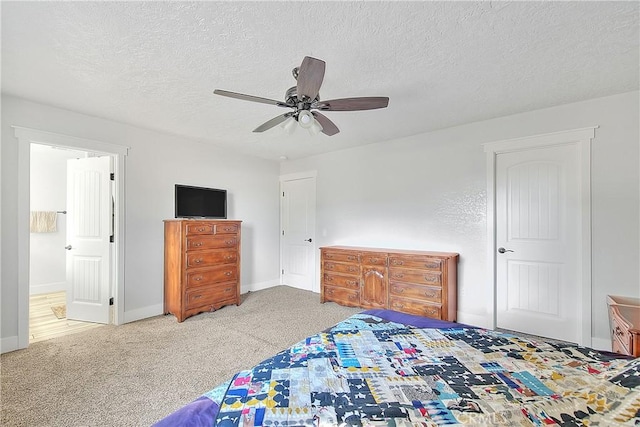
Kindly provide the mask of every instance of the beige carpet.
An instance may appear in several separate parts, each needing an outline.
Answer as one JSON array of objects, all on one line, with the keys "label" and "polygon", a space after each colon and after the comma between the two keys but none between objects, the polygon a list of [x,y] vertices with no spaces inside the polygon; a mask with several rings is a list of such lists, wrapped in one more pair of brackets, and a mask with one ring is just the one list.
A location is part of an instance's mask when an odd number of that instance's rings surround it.
[{"label": "beige carpet", "polygon": [[120,326],[106,326],[68,336],[32,344],[29,348],[1,355],[1,426],[147,426],[172,412],[228,378],[236,372],[250,367],[307,336],[322,330],[361,310],[339,306],[334,303],[319,304],[319,294],[281,286],[244,295],[241,306],[230,306],[213,313],[203,313],[178,324],[174,316],[160,316]]},{"label": "beige carpet", "polygon": [[66,317],[66,305],[60,305],[58,306],[52,306],[51,309],[56,317],[56,318],[61,319],[67,318]]}]

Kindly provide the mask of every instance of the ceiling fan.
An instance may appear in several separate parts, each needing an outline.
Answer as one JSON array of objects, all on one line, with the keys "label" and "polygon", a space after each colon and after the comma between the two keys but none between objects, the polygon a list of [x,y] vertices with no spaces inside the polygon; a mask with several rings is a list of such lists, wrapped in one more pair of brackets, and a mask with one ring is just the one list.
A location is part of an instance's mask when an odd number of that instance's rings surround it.
[{"label": "ceiling fan", "polygon": [[314,132],[320,131],[329,136],[336,135],[340,131],[331,120],[316,110],[325,111],[354,111],[384,108],[388,106],[389,97],[355,97],[320,101],[319,90],[322,83],[325,71],[325,61],[306,56],[303,60],[302,64],[292,70],[293,76],[297,81],[297,85],[286,90],[284,102],[265,98],[217,89],[213,93],[219,95],[244,100],[268,104],[293,109],[288,112],[274,118],[257,127],[253,132],[263,132],[290,119],[286,126],[293,128],[296,122],[302,127]]}]

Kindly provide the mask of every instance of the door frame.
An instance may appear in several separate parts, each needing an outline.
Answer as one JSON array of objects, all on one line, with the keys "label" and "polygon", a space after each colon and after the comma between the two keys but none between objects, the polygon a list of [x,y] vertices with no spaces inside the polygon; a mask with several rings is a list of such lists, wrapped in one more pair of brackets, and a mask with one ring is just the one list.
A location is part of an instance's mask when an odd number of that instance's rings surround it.
[{"label": "door frame", "polygon": [[12,126],[15,135],[18,140],[18,195],[18,239],[17,255],[18,263],[18,349],[27,348],[29,343],[29,267],[30,261],[29,248],[30,234],[29,230],[30,206],[30,151],[31,143],[68,148],[108,155],[114,158],[114,192],[115,208],[114,241],[112,269],[112,291],[115,308],[113,324],[118,325],[124,322],[124,249],[125,227],[125,157],[128,153],[129,147],[107,143],[100,141],[76,137],[17,126]]},{"label": "door frame", "polygon": [[[284,182],[312,178],[314,179],[314,183],[316,185],[317,171],[314,170],[310,171],[280,175],[279,180],[279,193],[283,193],[283,188]],[[280,229],[279,233],[280,245],[280,263],[279,267],[280,275],[279,282],[281,286],[283,283],[283,257],[284,241],[282,233],[283,227],[283,198],[279,195],[280,203]],[[312,292],[320,293],[320,288],[319,281],[317,276],[318,268],[318,258],[316,252],[317,245],[316,230],[314,230],[313,243],[313,265],[314,267],[312,285]],[[314,212],[316,219],[315,227],[317,230],[317,203],[316,206],[316,212]],[[316,195],[316,187],[314,187],[314,198]]]},{"label": "door frame", "polygon": [[591,143],[595,135],[595,130],[600,126],[593,126],[577,129],[498,141],[483,144],[486,155],[487,187],[487,269],[488,278],[486,290],[487,294],[486,306],[488,315],[488,328],[495,329],[497,324],[497,261],[496,232],[497,228],[496,217],[496,159],[499,154],[553,146],[574,144],[577,148],[580,194],[581,205],[579,209],[581,216],[581,227],[578,237],[579,255],[577,260],[580,265],[577,278],[579,282],[577,300],[580,305],[578,312],[580,328],[578,335],[580,345],[591,347],[592,292],[591,261],[592,256],[591,241]]}]

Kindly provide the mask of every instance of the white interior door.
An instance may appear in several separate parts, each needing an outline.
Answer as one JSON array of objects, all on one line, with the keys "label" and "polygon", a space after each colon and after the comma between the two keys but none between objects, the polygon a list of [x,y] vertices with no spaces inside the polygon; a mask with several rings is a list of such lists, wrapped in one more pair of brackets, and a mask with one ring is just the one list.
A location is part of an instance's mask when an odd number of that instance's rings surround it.
[{"label": "white interior door", "polygon": [[282,181],[282,201],[281,205],[282,225],[281,235],[282,261],[282,283],[294,287],[307,290],[312,290],[315,276],[315,266],[316,262],[315,251],[315,177]]},{"label": "white interior door", "polygon": [[498,154],[496,158],[496,258],[496,318],[498,327],[572,342],[580,342],[580,314],[582,310],[579,285],[580,231],[581,227],[580,186],[577,147],[571,144]]},{"label": "white interior door", "polygon": [[111,278],[111,258],[110,237],[112,233],[112,200],[110,174],[111,170],[111,156],[103,156],[68,160],[67,169],[67,254],[66,258],[67,302],[67,319],[104,323],[109,323],[109,305]]}]

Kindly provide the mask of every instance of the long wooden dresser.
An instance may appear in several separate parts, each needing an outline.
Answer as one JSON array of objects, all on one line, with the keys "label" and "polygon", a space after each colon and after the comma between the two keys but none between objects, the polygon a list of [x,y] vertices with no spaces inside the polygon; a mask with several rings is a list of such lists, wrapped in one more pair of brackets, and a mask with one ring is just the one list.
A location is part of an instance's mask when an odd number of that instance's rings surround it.
[{"label": "long wooden dresser", "polygon": [[164,221],[164,314],[174,314],[180,323],[188,317],[206,311],[213,311],[230,304],[240,305],[240,259],[241,221],[223,220],[203,220],[178,219]]},{"label": "long wooden dresser", "polygon": [[321,247],[321,302],[332,301],[342,305],[367,308],[382,308],[455,322],[457,309],[457,265],[459,254],[455,253],[370,248],[343,246]]}]

